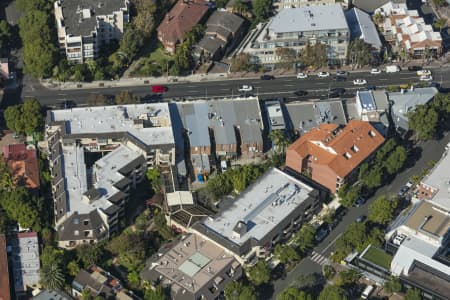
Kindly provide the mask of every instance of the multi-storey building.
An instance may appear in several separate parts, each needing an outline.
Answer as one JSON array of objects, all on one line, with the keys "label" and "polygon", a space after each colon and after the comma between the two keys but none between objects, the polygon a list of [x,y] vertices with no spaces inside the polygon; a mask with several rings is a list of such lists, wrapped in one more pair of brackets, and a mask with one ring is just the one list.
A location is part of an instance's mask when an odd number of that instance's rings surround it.
[{"label": "multi-storey building", "polygon": [[276,9],[279,10],[289,8],[293,8],[309,6],[318,5],[326,5],[333,4],[337,1],[333,0],[275,0],[273,4]]},{"label": "multi-storey building", "polygon": [[261,25],[251,33],[237,53],[249,53],[252,63],[259,64],[272,65],[280,62],[280,58],[277,54],[277,49],[282,48],[286,48],[295,50],[299,56],[301,50],[308,44],[313,45],[317,43],[321,43],[326,45],[326,51],[328,62],[332,64],[344,64],[346,60],[347,50],[350,37],[349,29],[346,20],[342,7],[338,4],[324,5],[283,9],[267,23]]},{"label": "multi-storey building", "polygon": [[52,188],[55,212],[55,226],[58,233],[60,247],[71,248],[82,243],[93,243],[109,236],[109,234],[118,230],[118,223],[123,216],[130,189],[142,180],[147,167],[163,166],[168,167],[175,165],[175,146],[168,104],[148,104],[83,108],[49,111],[46,132],[48,144],[48,156],[52,179]]},{"label": "multi-storey building", "polygon": [[108,44],[112,41],[120,39],[124,31],[125,26],[129,21],[129,0],[57,0],[54,4],[54,10],[56,21],[58,36],[58,42],[61,53],[66,55],[68,61],[75,63],[82,63],[87,60],[97,58],[101,46]]},{"label": "multi-storey building", "polygon": [[370,157],[383,143],[385,139],[369,122],[351,120],[344,128],[336,124],[322,124],[317,128],[313,129],[302,136],[287,149],[286,158],[286,166],[300,173],[304,173],[310,176],[316,182],[329,189],[332,193],[336,193],[344,183],[351,183],[357,178],[357,174],[360,165]]}]

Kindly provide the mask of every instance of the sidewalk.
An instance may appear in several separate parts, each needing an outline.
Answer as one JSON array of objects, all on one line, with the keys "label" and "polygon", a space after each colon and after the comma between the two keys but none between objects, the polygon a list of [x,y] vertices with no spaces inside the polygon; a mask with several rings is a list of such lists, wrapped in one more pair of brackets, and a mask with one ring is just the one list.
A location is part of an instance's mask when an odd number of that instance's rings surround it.
[{"label": "sidewalk", "polygon": [[[53,90],[66,90],[87,89],[125,87],[152,85],[178,84],[213,81],[238,80],[259,79],[263,73],[255,72],[237,72],[235,73],[194,74],[186,76],[152,77],[130,78],[122,78],[118,80],[85,82],[61,82],[50,79],[44,79],[40,81],[43,87]],[[344,66],[338,69],[334,69],[322,68],[315,70],[312,74],[322,71],[328,71],[332,73],[339,70],[344,71],[348,71],[352,73],[366,73],[370,71],[371,67],[365,67],[360,69],[354,70],[349,66]],[[404,69],[409,65],[423,65],[430,69],[437,68],[444,66],[450,66],[437,61],[432,61],[429,65],[424,64],[422,60],[412,61],[405,64],[397,63],[391,63],[400,65]],[[291,77],[296,75],[296,71],[294,69],[290,70],[275,70],[266,74],[274,75],[276,77]],[[378,67],[382,69],[386,66],[385,65]]]}]

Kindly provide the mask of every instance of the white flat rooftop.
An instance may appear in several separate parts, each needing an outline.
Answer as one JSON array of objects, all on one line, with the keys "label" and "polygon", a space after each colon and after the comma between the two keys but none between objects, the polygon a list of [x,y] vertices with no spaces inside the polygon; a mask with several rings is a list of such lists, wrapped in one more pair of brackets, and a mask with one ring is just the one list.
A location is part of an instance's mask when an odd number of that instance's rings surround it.
[{"label": "white flat rooftop", "polygon": [[[66,130],[68,134],[85,134],[92,133],[96,134],[122,132],[128,132],[136,138],[147,145],[153,145],[174,143],[174,138],[170,118],[168,103],[154,103],[152,104],[139,104],[116,106],[105,106],[67,109],[63,110],[55,110],[51,111],[51,121],[67,121]],[[134,121],[148,117],[164,119],[164,123],[154,124],[155,127],[137,128]]]},{"label": "white flat rooftop", "polygon": [[[232,206],[213,219],[209,217],[202,221],[205,226],[220,234],[225,238],[237,244],[241,245],[251,238],[259,240],[265,236],[293,210],[304,201],[308,198],[312,188],[276,168],[273,168],[268,171],[258,180],[244,191],[234,202]],[[247,225],[247,233],[237,236],[234,230],[239,222],[245,222]]]},{"label": "white flat rooftop", "polygon": [[443,208],[448,211],[450,211],[450,155],[446,152],[440,160],[429,173],[422,181],[426,185],[439,189],[434,196],[430,201]]}]

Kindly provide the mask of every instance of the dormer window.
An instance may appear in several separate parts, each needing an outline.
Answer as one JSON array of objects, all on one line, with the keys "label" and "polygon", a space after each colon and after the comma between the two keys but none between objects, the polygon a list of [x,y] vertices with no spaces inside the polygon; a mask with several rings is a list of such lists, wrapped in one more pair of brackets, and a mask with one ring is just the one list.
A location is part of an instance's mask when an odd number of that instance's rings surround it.
[{"label": "dormer window", "polygon": [[355,145],[354,144],[351,148],[351,150],[355,153],[357,153],[359,150],[359,148]]},{"label": "dormer window", "polygon": [[347,159],[350,159],[351,157],[350,153],[346,152],[345,152],[343,156]]},{"label": "dormer window", "polygon": [[376,133],[372,130],[370,130],[368,134],[370,135],[368,136],[375,137],[376,135]]}]

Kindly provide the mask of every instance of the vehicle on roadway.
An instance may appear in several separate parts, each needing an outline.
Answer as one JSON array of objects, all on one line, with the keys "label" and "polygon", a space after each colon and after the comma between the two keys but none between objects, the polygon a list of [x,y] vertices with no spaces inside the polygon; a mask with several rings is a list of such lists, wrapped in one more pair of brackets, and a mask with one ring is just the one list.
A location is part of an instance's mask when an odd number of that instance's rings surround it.
[{"label": "vehicle on roadway", "polygon": [[365,221],[366,217],[365,215],[360,215],[362,216],[359,216],[356,220],[357,223],[361,223]]},{"label": "vehicle on roadway", "polygon": [[408,69],[408,71],[412,71],[416,72],[417,71],[422,70],[422,67],[420,66],[409,66]]},{"label": "vehicle on roadway", "polygon": [[376,86],[374,85],[369,85],[365,87],[367,88],[365,89],[370,90],[376,90]]},{"label": "vehicle on roadway", "polygon": [[164,86],[160,85],[155,85],[151,87],[152,92],[155,93],[163,93],[167,92],[168,88]]},{"label": "vehicle on roadway", "polygon": [[318,242],[320,242],[324,240],[325,238],[329,233],[329,229],[325,227],[321,227],[317,232],[315,236],[315,240]]},{"label": "vehicle on roadway", "polygon": [[338,76],[347,76],[347,72],[345,71],[337,71],[336,74]]},{"label": "vehicle on roadway", "polygon": [[248,92],[253,91],[253,86],[249,85],[243,85],[239,87],[238,90],[240,92]]},{"label": "vehicle on roadway", "polygon": [[342,82],[347,81],[347,77],[341,76],[336,76],[335,79],[335,81],[340,82]]},{"label": "vehicle on roadway", "polygon": [[399,66],[395,65],[389,65],[391,66],[386,66],[386,73],[392,73],[399,72],[401,70]]},{"label": "vehicle on roadway", "polygon": [[433,80],[433,77],[430,75],[423,75],[421,76],[420,76],[419,80],[422,81],[428,81],[426,82],[431,81]]},{"label": "vehicle on roadway", "polygon": [[329,72],[320,72],[316,75],[320,78],[326,78],[330,76]]},{"label": "vehicle on roadway", "polygon": [[355,79],[354,81],[353,79],[353,84],[356,85],[363,85],[367,84],[367,81],[364,79]]},{"label": "vehicle on roadway", "polygon": [[297,75],[297,79],[304,79],[308,78],[308,75],[304,73],[298,73]]},{"label": "vehicle on roadway", "polygon": [[263,80],[273,80],[276,78],[272,75],[264,74],[265,75],[261,75],[260,79]]},{"label": "vehicle on roadway", "polygon": [[345,92],[346,91],[345,88],[333,88],[329,90],[329,93],[332,94],[338,94],[336,95],[342,96]]},{"label": "vehicle on roadway", "polygon": [[381,74],[381,70],[378,68],[372,68],[370,72],[370,74]]},{"label": "vehicle on roadway", "polygon": [[419,70],[416,72],[418,76],[431,76],[431,72],[430,70],[422,69],[424,70]]},{"label": "vehicle on roadway", "polygon": [[309,93],[308,92],[303,90],[299,90],[299,91],[294,92],[294,95],[301,97],[301,96],[305,96]]}]

